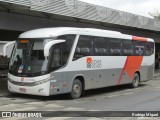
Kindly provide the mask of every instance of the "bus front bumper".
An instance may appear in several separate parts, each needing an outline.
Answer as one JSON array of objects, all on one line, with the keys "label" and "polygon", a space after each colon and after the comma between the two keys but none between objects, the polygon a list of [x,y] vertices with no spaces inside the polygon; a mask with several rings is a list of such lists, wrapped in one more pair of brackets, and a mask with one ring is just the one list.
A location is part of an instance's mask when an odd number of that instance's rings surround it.
[{"label": "bus front bumper", "polygon": [[33,86],[21,86],[13,84],[9,81],[8,82],[8,89],[10,92],[17,93],[25,94],[34,95],[45,96],[49,96],[50,94],[50,82],[49,81],[45,83],[39,85]]}]

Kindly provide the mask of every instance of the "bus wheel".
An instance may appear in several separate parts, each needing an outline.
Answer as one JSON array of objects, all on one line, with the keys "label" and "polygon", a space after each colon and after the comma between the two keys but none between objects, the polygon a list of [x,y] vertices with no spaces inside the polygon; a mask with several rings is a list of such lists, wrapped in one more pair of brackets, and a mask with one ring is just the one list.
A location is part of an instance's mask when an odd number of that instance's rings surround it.
[{"label": "bus wheel", "polygon": [[70,94],[69,95],[70,98],[72,99],[76,99],[80,97],[82,93],[82,84],[80,80],[79,79],[75,79],[72,86],[72,90]]},{"label": "bus wheel", "polygon": [[137,73],[135,73],[133,77],[131,86],[134,88],[138,87],[139,86],[140,78],[139,74]]}]

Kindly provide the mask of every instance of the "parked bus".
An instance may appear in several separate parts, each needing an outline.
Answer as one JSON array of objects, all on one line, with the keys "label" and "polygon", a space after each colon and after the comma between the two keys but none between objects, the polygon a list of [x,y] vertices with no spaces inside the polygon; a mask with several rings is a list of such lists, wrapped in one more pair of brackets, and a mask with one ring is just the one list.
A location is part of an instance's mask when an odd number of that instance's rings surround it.
[{"label": "parked bus", "polygon": [[60,27],[56,28],[47,28],[28,31],[21,34],[15,44],[12,54],[9,67],[8,80],[8,87],[9,91],[17,93],[37,95],[43,96],[47,96],[66,93],[69,93],[69,96],[74,99],[79,98],[85,90],[100,88],[110,86],[114,86],[124,84],[130,84],[133,88],[138,87],[140,82],[147,81],[153,78],[154,70],[155,51],[154,46],[154,42],[152,39],[122,34],[118,32],[97,29],[87,28],[75,28]]},{"label": "parked bus", "polygon": [[9,61],[11,60],[9,60],[11,55],[11,51],[12,51],[14,45],[14,41],[10,42],[11,41],[0,41],[0,77],[6,77],[8,73]]}]

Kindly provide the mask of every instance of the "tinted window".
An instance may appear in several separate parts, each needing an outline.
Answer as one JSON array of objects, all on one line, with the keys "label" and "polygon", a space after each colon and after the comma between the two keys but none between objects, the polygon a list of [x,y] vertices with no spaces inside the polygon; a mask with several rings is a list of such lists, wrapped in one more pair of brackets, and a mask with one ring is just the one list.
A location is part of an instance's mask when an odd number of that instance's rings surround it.
[{"label": "tinted window", "polygon": [[101,55],[99,56],[103,55],[106,56],[104,55],[108,55],[108,45],[107,38],[95,37],[94,38],[94,55],[98,56]]},{"label": "tinted window", "polygon": [[74,59],[75,60],[81,58],[81,57],[90,56],[92,53],[92,39],[91,38],[93,37],[85,36],[80,36],[78,42],[75,52],[73,60]]},{"label": "tinted window", "polygon": [[145,45],[145,55],[148,56],[152,55],[154,52],[154,43],[150,42],[146,42]]},{"label": "tinted window", "polygon": [[134,55],[137,56],[143,56],[144,54],[144,42],[140,41],[134,41]]},{"label": "tinted window", "polygon": [[69,56],[70,53],[75,39],[76,35],[62,35],[64,36],[59,36],[58,39],[63,39],[67,41],[64,43],[63,44],[63,48],[62,46],[63,50],[62,53],[63,51],[63,61],[62,59],[63,65],[66,64],[67,60],[68,60]]},{"label": "tinted window", "polygon": [[122,47],[123,45],[123,49],[122,52],[123,50],[123,55],[126,56],[132,56],[133,54],[133,48],[132,41],[130,40],[123,40]]},{"label": "tinted window", "polygon": [[31,54],[31,60],[36,60],[34,61],[40,60],[44,60],[45,58],[44,59],[44,54],[43,50],[33,50]]},{"label": "tinted window", "polygon": [[50,71],[52,71],[58,69],[60,67],[64,66],[67,62],[72,48],[74,40],[75,40],[75,36],[77,35],[62,35],[64,36],[59,36],[58,39],[62,39],[66,40],[66,42],[55,44],[57,45],[53,45],[50,51],[51,52],[50,61]]},{"label": "tinted window", "polygon": [[113,56],[120,56],[121,54],[121,40],[117,39],[112,39],[108,40],[110,41],[110,55]]},{"label": "tinted window", "polygon": [[51,57],[50,55],[51,59],[50,58],[51,62],[51,65],[50,66],[52,71],[55,70],[63,65],[62,61],[63,59],[63,54],[62,53],[63,49],[62,51],[64,43],[57,43],[59,44],[54,44],[56,45],[52,46],[51,51]]}]

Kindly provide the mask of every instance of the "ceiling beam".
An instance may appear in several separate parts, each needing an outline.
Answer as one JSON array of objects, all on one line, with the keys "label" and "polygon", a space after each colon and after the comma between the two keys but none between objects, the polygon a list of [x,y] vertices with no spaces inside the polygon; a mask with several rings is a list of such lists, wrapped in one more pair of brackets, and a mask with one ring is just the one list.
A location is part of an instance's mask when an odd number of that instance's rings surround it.
[{"label": "ceiling beam", "polygon": [[10,12],[10,8],[6,7],[4,4],[0,4],[0,7],[5,10],[9,12]]}]

